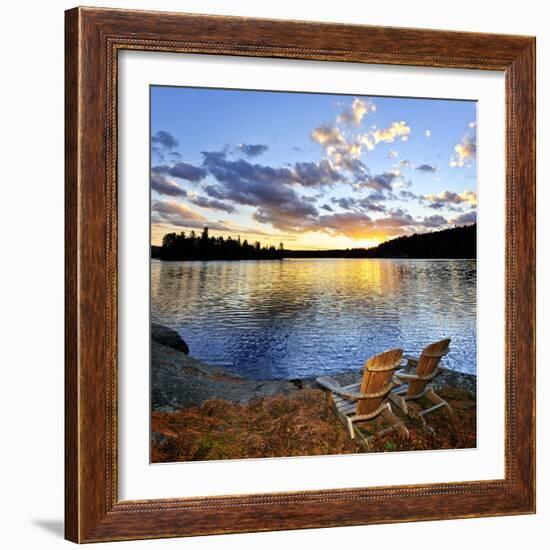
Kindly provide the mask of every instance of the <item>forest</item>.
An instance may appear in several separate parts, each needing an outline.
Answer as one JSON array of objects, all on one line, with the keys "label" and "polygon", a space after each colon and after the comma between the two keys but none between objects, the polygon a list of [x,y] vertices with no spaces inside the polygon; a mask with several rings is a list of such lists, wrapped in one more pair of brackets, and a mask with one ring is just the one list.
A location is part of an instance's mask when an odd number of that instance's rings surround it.
[{"label": "forest", "polygon": [[193,230],[187,236],[184,232],[178,233],[169,233],[163,236],[162,247],[153,247],[152,256],[163,260],[239,260],[282,259],[284,255],[284,245],[280,242],[279,247],[271,246],[262,246],[260,242],[249,243],[246,239],[241,241],[240,236],[236,238],[229,236],[227,238],[210,236],[209,230],[206,226],[199,236]]},{"label": "forest", "polygon": [[280,260],[286,258],[400,258],[423,259],[476,259],[476,224],[433,232],[399,237],[386,241],[375,247],[369,248],[353,248],[334,250],[286,250],[282,242],[277,246],[264,246],[259,242],[249,243],[247,239],[216,237],[210,236],[206,226],[199,236],[193,230],[187,236],[184,232],[178,233],[169,233],[164,236],[161,246],[152,246],[152,258],[164,260]]}]

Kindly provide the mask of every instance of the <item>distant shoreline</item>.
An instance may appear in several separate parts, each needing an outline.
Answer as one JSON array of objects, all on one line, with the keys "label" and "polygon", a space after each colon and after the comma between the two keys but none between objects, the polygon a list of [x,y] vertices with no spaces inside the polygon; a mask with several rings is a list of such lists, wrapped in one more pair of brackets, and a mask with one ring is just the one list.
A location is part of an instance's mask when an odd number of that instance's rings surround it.
[{"label": "distant shoreline", "polygon": [[166,261],[202,261],[225,260],[233,261],[248,260],[277,260],[297,258],[360,258],[383,259],[477,259],[477,224],[472,225],[452,228],[440,231],[398,237],[384,242],[375,247],[322,250],[287,250],[281,242],[277,249],[273,246],[260,248],[260,242],[252,246],[246,240],[241,243],[240,238],[225,241],[207,236],[209,229],[205,228],[202,237],[186,237],[183,233],[179,236],[174,233],[165,235],[162,246],[151,246],[151,258]]},{"label": "distant shoreline", "polygon": [[462,258],[454,257],[396,257],[386,256],[388,257],[357,257],[335,256],[286,256],[282,258],[274,259],[253,259],[249,258],[237,259],[211,258],[194,258],[172,259],[164,259],[152,256],[150,260],[156,260],[169,263],[174,262],[214,262],[218,261],[241,262],[253,262],[257,261],[266,262],[273,262],[297,259],[340,259],[344,260],[349,259],[353,260],[358,259],[387,260],[419,260],[442,261],[476,261],[478,258],[470,258],[466,257]]}]

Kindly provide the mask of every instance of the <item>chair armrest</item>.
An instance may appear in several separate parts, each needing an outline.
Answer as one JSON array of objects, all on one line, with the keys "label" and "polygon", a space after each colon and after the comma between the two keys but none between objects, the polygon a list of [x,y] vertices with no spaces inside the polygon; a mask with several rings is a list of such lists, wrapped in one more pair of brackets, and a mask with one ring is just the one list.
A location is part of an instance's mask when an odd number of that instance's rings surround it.
[{"label": "chair armrest", "polygon": [[355,392],[345,389],[335,380],[326,376],[317,378],[316,381],[319,385],[328,390],[341,396],[351,400],[370,399],[386,395],[392,387],[396,385],[393,381],[389,382],[384,388],[377,392],[365,394],[366,393]]},{"label": "chair armrest", "polygon": [[[412,374],[405,372],[405,369],[400,370],[395,373],[395,375],[398,379],[407,381],[408,380],[414,380],[423,381],[430,380],[435,377],[439,373],[437,367],[432,373],[428,375],[424,375]],[[402,384],[404,383],[406,382],[402,382]]]},{"label": "chair armrest", "polygon": [[365,394],[344,389],[338,382],[330,377],[326,376],[317,378],[316,381],[319,385],[328,390],[342,396],[353,400],[357,400],[365,397]]},{"label": "chair armrest", "polygon": [[409,363],[418,363],[419,361],[419,357],[410,355],[403,355],[402,359],[408,362]]},{"label": "chair armrest", "polygon": [[394,386],[394,387],[401,386],[407,383],[407,381],[403,379],[397,378],[397,376],[395,374],[393,378],[392,377],[392,382]]}]

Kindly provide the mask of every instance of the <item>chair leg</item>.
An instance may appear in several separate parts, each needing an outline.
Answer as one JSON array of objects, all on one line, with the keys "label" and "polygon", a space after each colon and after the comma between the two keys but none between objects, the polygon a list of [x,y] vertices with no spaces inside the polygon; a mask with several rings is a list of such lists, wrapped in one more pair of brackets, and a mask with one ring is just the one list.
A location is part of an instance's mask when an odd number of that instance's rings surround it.
[{"label": "chair leg", "polygon": [[350,417],[346,417],[348,431],[351,439],[355,439],[355,435],[353,423]]},{"label": "chair leg", "polygon": [[388,399],[400,409],[404,414],[408,414],[408,407],[404,398],[401,394],[406,392],[406,390],[401,390],[403,391],[391,392],[388,395]]},{"label": "chair leg", "polygon": [[389,425],[389,427],[383,429],[371,435],[366,437],[360,432],[358,427],[354,426],[357,431],[358,439],[365,444],[367,451],[372,450],[372,442],[376,439],[394,431],[397,431],[402,437],[409,438],[409,432],[402,420],[394,414],[390,404],[386,403],[380,413],[380,414]]},{"label": "chair leg", "polygon": [[352,420],[349,416],[345,415],[339,411],[337,406],[333,399],[331,394],[326,394],[328,395],[327,400],[327,404],[329,404],[333,411],[336,416],[340,421],[346,428],[349,434],[351,439],[355,439],[355,434]]},{"label": "chair leg", "polygon": [[428,413],[438,409],[444,407],[447,413],[452,418],[454,414],[452,409],[448,403],[438,395],[434,392],[431,387],[426,393],[425,397],[432,403],[436,406],[427,409],[426,413]]},{"label": "chair leg", "polygon": [[397,431],[402,437],[409,438],[409,432],[404,423],[401,419],[394,414],[390,404],[387,402],[387,408],[381,413],[384,419],[390,424],[392,429]]}]

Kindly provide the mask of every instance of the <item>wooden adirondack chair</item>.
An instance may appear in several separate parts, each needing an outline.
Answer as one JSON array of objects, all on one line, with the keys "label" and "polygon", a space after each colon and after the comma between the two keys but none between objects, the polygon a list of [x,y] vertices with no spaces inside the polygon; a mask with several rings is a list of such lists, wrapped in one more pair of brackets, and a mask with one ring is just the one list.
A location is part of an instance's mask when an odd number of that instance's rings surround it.
[{"label": "wooden adirondack chair", "polygon": [[438,373],[440,360],[449,350],[450,339],[445,339],[426,346],[419,357],[406,355],[402,357],[406,362],[403,369],[396,371],[394,380],[400,387],[392,391],[387,397],[406,414],[410,413],[406,402],[412,400],[417,401],[421,398],[425,398],[432,404],[429,408],[421,409],[418,413],[423,423],[425,424],[424,416],[444,407],[449,414],[453,414],[452,409],[448,403],[435,393],[432,387],[427,385]]},{"label": "wooden adirondack chair", "polygon": [[[369,448],[372,439],[395,430],[407,438],[409,433],[402,421],[393,413],[390,403],[384,400],[395,384],[392,380],[395,371],[400,365],[402,358],[402,350],[394,349],[370,358],[365,364],[363,378],[358,383],[342,387],[338,382],[329,377],[321,377],[317,379],[318,384],[328,390],[327,398],[338,418],[347,428],[352,439],[357,436],[359,441]],[[381,430],[370,436],[365,436],[355,424],[359,422],[374,419],[380,415],[389,424],[388,428]]]}]

